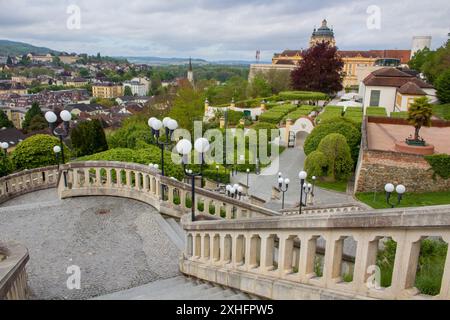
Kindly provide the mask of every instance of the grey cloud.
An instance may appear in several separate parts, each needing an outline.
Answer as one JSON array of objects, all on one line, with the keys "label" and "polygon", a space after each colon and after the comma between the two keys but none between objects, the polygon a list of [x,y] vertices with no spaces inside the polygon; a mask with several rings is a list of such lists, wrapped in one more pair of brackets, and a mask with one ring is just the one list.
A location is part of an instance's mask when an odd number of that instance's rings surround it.
[{"label": "grey cloud", "polygon": [[[314,26],[318,26],[325,17],[334,28],[338,46],[342,49],[371,49],[410,48],[412,35],[429,34],[433,36],[433,46],[438,46],[446,39],[448,28],[449,6],[445,0],[436,0],[431,3],[417,0],[408,0],[397,2],[390,0],[377,0],[381,13],[381,30],[368,30],[366,26],[367,7],[375,3],[369,0],[357,1],[345,0],[341,1],[255,0],[242,1],[234,0],[154,0],[150,1],[96,0],[33,1],[19,0],[10,1],[0,0],[0,38],[23,40],[61,50],[95,53],[99,51],[111,55],[135,55],[192,56],[210,59],[253,59],[255,50],[260,48],[264,60],[270,60],[272,54],[288,48],[296,49],[305,48]],[[72,3],[80,5],[82,30],[66,30],[66,7]]]}]

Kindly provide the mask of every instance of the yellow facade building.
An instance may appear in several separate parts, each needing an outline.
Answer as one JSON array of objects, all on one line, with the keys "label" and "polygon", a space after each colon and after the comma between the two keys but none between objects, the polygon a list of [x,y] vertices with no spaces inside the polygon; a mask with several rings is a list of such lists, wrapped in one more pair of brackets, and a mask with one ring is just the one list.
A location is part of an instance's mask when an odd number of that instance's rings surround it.
[{"label": "yellow facade building", "polygon": [[93,97],[100,98],[108,98],[106,99],[121,97],[119,96],[123,96],[123,88],[122,84],[107,83],[104,83],[100,84],[96,84],[92,86],[92,91]]},{"label": "yellow facade building", "polygon": [[[345,51],[340,50],[338,53],[344,62],[343,73],[343,87],[354,87],[359,86],[358,73],[363,72],[367,68],[369,69],[378,63],[383,66],[391,66],[405,64],[410,60],[411,50],[371,50],[363,51],[359,50]],[[303,58],[303,50],[285,50],[281,53],[275,53],[272,59],[272,64],[275,68],[282,65],[286,66],[289,65],[293,68],[298,65]],[[336,45],[333,29],[327,26],[327,21],[323,19],[321,27],[313,30],[309,43],[310,47],[322,42],[328,42],[332,47]]]}]

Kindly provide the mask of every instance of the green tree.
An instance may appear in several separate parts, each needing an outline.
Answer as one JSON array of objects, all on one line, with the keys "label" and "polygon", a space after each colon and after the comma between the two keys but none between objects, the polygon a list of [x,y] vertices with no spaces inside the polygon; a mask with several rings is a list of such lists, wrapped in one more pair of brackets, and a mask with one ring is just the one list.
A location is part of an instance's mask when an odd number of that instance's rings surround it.
[{"label": "green tree", "polygon": [[79,72],[80,77],[86,78],[90,76],[89,70],[85,68],[81,68],[80,67]]},{"label": "green tree", "polygon": [[76,156],[81,156],[88,155],[108,150],[108,146],[103,128],[99,119],[95,119],[91,121],[86,121],[81,123],[71,131],[70,137],[71,137],[72,146]]},{"label": "green tree", "polygon": [[[11,154],[11,158],[17,170],[29,169],[57,164],[55,155],[53,151],[53,147],[60,144],[59,140],[55,137],[43,134],[38,134],[30,137],[19,143],[16,148]],[[66,160],[70,158],[70,151],[64,144],[64,151]]]},{"label": "green tree", "polygon": [[415,99],[413,103],[409,106],[408,113],[408,117],[407,119],[410,124],[414,126],[415,130],[414,135],[414,140],[419,140],[419,133],[422,126],[430,126],[431,124],[432,111],[432,107],[429,102],[427,97],[421,97]]},{"label": "green tree", "polygon": [[173,103],[173,106],[168,115],[177,121],[178,120],[179,128],[183,128],[191,131],[193,128],[193,121],[202,121],[204,114],[204,105],[205,95],[203,92],[199,92],[195,90],[189,86],[182,86],[177,92],[176,98]]},{"label": "green tree", "polygon": [[422,66],[422,71],[430,82],[434,84],[436,80],[442,73],[450,68],[450,41],[447,41],[447,43],[433,52],[428,55],[427,60]]},{"label": "green tree", "polygon": [[6,64],[8,65],[12,65],[12,59],[9,55],[7,58]]},{"label": "green tree", "polygon": [[328,167],[327,176],[333,181],[338,180],[342,180],[347,179],[351,175],[353,167],[353,161],[351,157],[350,148],[347,143],[346,137],[341,134],[337,133],[332,133],[323,138],[319,145],[317,150],[324,155],[328,162],[327,169]]},{"label": "green tree", "polygon": [[13,122],[9,120],[7,116],[3,110],[0,110],[0,128],[10,128],[14,127]]},{"label": "green tree", "polygon": [[425,49],[419,50],[417,51],[408,63],[408,66],[412,69],[419,71],[423,70],[422,69],[423,64],[427,61],[432,53],[432,51],[427,47],[423,48]]},{"label": "green tree", "polygon": [[24,120],[22,124],[22,128],[26,131],[28,131],[31,121],[36,115],[42,115],[42,112],[39,106],[39,103],[35,101],[34,103],[33,101],[31,108],[26,112]]},{"label": "green tree", "polygon": [[446,103],[450,103],[450,68],[445,71],[436,79],[435,83],[436,93],[439,100],[442,104]]},{"label": "green tree", "polygon": [[134,95],[132,93],[131,87],[127,86],[125,86],[124,92],[124,96],[130,96]]},{"label": "green tree", "polygon": [[37,114],[32,118],[28,127],[28,131],[33,132],[31,131],[36,131],[45,129],[48,127],[48,123],[47,122],[42,114]]},{"label": "green tree", "polygon": [[259,75],[256,75],[250,84],[249,89],[248,96],[253,98],[260,97],[266,97],[271,95],[272,91],[269,84],[268,83],[265,78]]},{"label": "green tree", "polygon": [[327,170],[328,162],[326,156],[320,151],[316,150],[316,151],[311,152],[307,157],[305,161],[305,169],[309,176],[313,176],[320,177],[324,176],[327,174]]}]

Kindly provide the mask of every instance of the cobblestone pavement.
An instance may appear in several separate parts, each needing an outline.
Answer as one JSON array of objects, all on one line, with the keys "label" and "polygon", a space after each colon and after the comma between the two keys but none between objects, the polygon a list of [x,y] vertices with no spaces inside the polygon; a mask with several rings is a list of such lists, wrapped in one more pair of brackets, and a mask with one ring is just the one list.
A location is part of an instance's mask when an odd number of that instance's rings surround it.
[{"label": "cobblestone pavement", "polygon": [[[155,220],[155,215],[160,214],[153,208],[136,200],[108,197],[87,197],[58,200],[54,188],[18,197],[4,204],[0,211],[0,241],[17,240],[29,248],[30,258],[27,269],[33,299],[83,299],[114,292],[145,284],[156,280],[168,278],[179,275],[178,265],[179,251],[159,227]],[[81,290],[69,290],[66,285],[67,280],[71,274],[66,274],[67,268],[72,265],[80,266],[81,272]]]}]

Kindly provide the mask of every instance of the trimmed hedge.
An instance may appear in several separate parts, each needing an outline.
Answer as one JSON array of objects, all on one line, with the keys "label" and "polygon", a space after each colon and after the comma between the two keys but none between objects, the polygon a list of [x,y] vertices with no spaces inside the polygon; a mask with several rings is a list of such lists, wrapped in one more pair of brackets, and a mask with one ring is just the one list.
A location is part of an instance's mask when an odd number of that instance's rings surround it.
[{"label": "trimmed hedge", "polygon": [[390,117],[394,118],[398,118],[407,119],[408,115],[408,112],[406,111],[403,111],[399,112],[392,112],[390,113]]},{"label": "trimmed hedge", "polygon": [[279,93],[279,97],[282,99],[287,100],[298,100],[302,101],[315,100],[313,101],[322,100],[328,100],[329,96],[327,94],[319,92],[307,91],[285,91]]},{"label": "trimmed hedge", "polygon": [[290,119],[294,121],[295,121],[301,117],[304,116],[308,116],[315,108],[314,106],[304,105],[300,106],[300,107],[284,116],[283,121],[287,120],[285,119]]},{"label": "trimmed hedge", "polygon": [[387,116],[387,113],[385,108],[383,107],[367,107],[366,110],[366,115],[371,116]]},{"label": "trimmed hedge", "polygon": [[296,109],[296,105],[287,104],[283,104],[285,105],[281,105],[275,106],[269,110],[265,112],[259,116],[259,120],[265,122],[274,123],[278,123],[282,120],[284,116]]}]

